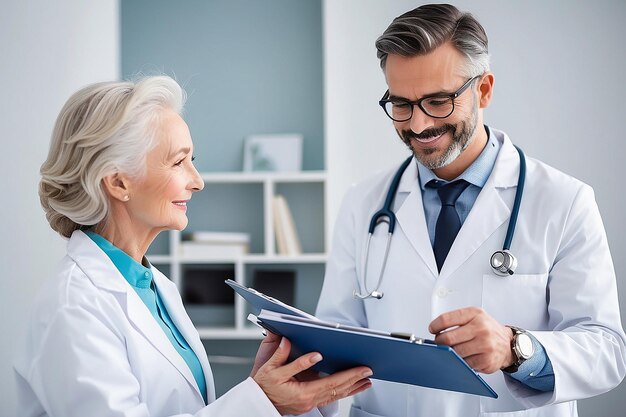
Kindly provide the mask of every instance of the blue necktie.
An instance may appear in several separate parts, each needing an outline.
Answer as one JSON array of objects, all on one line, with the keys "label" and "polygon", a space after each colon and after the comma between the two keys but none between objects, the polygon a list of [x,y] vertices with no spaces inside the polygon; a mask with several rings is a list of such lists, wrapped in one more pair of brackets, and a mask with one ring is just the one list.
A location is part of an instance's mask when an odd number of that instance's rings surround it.
[{"label": "blue necktie", "polygon": [[461,227],[461,222],[455,207],[455,203],[464,190],[470,185],[466,180],[460,180],[443,185],[438,185],[436,180],[432,180],[426,185],[430,187],[436,188],[442,204],[441,210],[437,219],[433,249],[438,270],[441,271],[442,266],[457,235]]}]

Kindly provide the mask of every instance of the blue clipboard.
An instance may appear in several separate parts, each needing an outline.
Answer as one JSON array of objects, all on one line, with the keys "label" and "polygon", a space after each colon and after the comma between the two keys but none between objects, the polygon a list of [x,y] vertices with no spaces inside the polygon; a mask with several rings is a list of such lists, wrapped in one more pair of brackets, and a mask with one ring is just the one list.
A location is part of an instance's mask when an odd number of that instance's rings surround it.
[{"label": "blue clipboard", "polygon": [[411,334],[389,333],[371,329],[343,325],[320,320],[311,315],[258,292],[228,280],[227,283],[259,311],[253,322],[272,332],[288,338],[292,346],[290,357],[294,358],[310,352],[320,352],[324,359],[313,366],[314,370],[331,374],[343,370],[362,365],[370,367],[374,373],[370,378],[394,382],[497,398],[497,394],[450,346],[438,345],[429,340],[415,337]]},{"label": "blue clipboard", "polygon": [[276,312],[314,319],[314,316],[262,293],[251,288],[248,288],[228,278],[225,283],[246,300],[253,308],[254,314],[258,314],[263,309]]}]

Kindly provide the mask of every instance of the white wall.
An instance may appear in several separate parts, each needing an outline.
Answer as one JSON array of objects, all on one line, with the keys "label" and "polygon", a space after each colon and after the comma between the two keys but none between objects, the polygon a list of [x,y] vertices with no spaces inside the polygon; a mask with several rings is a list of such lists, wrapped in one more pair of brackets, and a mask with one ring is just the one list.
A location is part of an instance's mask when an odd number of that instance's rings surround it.
[{"label": "white wall", "polygon": [[[618,276],[623,316],[626,309],[626,286],[622,278],[626,272],[626,225],[621,219],[624,200],[617,168],[626,150],[621,123],[626,89],[621,71],[626,61],[622,42],[626,37],[626,3],[614,1],[509,1],[487,0],[472,2],[465,0],[454,3],[476,14],[489,32],[497,92],[485,121],[508,132],[531,156],[535,156],[591,184],[595,188],[611,244]],[[29,0],[4,0],[0,20],[0,77],[4,82],[0,99],[0,137],[4,155],[0,170],[0,262],[4,269],[0,282],[0,415],[13,416],[15,400],[11,362],[16,338],[21,329],[33,297],[43,278],[63,253],[64,242],[48,229],[37,197],[38,169],[44,160],[53,123],[64,101],[79,87],[90,82],[119,78],[119,0],[56,0],[52,2]],[[344,0],[324,0],[325,118],[329,208],[331,226],[346,186],[379,169],[396,164],[407,153],[376,103],[386,88],[376,57],[373,42],[395,16],[420,4],[414,1]],[[613,392],[581,403],[581,416],[619,416],[626,407],[626,384]]]},{"label": "white wall", "polygon": [[0,137],[3,157],[0,166],[0,193],[2,200],[0,207],[0,262],[2,269],[0,280],[0,391],[0,416],[15,415],[15,391],[11,364],[17,339],[25,322],[33,297],[46,274],[64,253],[65,242],[52,232],[46,221],[37,196],[39,168],[45,158],[54,121],[63,104],[70,94],[87,83],[119,78],[119,0],[78,1],[74,0],[36,1],[32,0],[3,0],[0,15],[0,79],[3,83],[0,98]]},{"label": "white wall", "polygon": [[[484,0],[479,2],[458,0],[452,3],[477,15],[489,35],[492,69],[496,77],[494,100],[485,114],[486,123],[503,130],[531,156],[536,157],[592,185],[605,222],[617,272],[623,323],[626,317],[626,258],[626,223],[621,220],[625,203],[620,167],[626,151],[623,123],[624,119],[626,88],[623,72],[626,62],[626,55],[623,42],[626,37],[626,2],[618,1],[537,0],[521,1]],[[328,177],[329,224],[331,229],[343,194],[349,185],[370,175],[377,170],[398,164],[408,153],[397,137],[390,122],[376,103],[387,88],[376,56],[374,42],[394,17],[423,3],[409,0],[384,1],[374,0],[324,0],[325,131]],[[623,415],[626,404],[626,382],[609,394],[580,402],[581,416],[608,416]]]}]

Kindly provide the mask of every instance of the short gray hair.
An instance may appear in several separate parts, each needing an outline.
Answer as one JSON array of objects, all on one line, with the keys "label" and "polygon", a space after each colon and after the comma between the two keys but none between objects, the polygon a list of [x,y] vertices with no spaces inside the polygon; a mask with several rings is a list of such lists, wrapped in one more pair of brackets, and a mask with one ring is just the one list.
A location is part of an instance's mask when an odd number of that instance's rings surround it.
[{"label": "short gray hair", "polygon": [[421,6],[394,19],[390,25],[375,43],[381,67],[384,71],[388,54],[395,54],[408,57],[428,54],[438,47],[450,41],[468,60],[465,70],[467,78],[479,75],[489,70],[488,38],[484,29],[480,24],[471,14],[459,11],[455,6],[444,4],[433,4]]},{"label": "short gray hair", "polygon": [[102,185],[102,178],[120,172],[137,178],[145,175],[146,156],[156,145],[159,124],[162,112],[167,109],[181,113],[185,100],[185,93],[175,80],[166,76],[144,77],[135,82],[106,82],[93,84],[83,88],[71,96],[62,109],[56,121],[47,158],[41,167],[41,181],[39,187],[40,200],[51,228],[66,238],[75,230],[91,227],[106,219],[109,208],[109,202]]}]

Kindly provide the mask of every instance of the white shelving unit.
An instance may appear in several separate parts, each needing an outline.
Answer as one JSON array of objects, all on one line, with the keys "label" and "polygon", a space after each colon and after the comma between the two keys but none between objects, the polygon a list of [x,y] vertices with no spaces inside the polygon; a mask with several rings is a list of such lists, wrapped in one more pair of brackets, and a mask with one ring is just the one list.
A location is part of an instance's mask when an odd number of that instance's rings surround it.
[{"label": "white shelving unit", "polygon": [[[185,266],[192,265],[229,265],[233,267],[234,275],[233,279],[241,284],[245,285],[246,268],[258,265],[305,265],[309,264],[324,265],[326,261],[326,236],[321,245],[324,251],[317,253],[305,253],[295,256],[281,255],[277,253],[273,223],[273,212],[272,197],[276,194],[277,186],[284,184],[319,184],[323,187],[322,197],[324,201],[322,205],[324,212],[320,218],[326,219],[326,173],[321,171],[308,171],[289,173],[236,173],[200,173],[206,186],[211,184],[226,185],[256,184],[262,186],[263,210],[263,243],[264,249],[262,253],[254,253],[232,258],[189,257],[180,255],[181,231],[169,231],[169,254],[161,255],[147,255],[150,262],[158,266],[165,265],[170,269],[170,278],[180,289],[184,279],[183,272]],[[234,307],[234,326],[197,327],[202,339],[262,339],[261,331],[247,324],[246,303],[241,297],[235,296]],[[320,228],[325,231],[325,224],[319,224]]]}]

